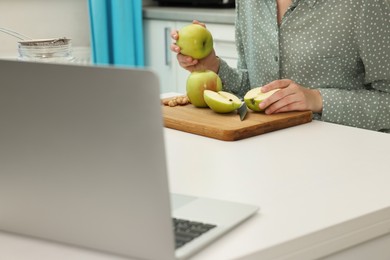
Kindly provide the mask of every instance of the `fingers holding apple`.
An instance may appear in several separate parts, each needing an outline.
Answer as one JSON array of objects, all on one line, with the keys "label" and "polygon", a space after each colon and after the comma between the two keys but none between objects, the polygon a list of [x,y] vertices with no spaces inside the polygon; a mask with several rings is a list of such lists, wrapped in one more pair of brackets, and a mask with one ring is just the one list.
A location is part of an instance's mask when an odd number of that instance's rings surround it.
[{"label": "fingers holding apple", "polygon": [[201,65],[202,63],[199,64],[199,60],[195,59],[191,58],[193,57],[183,55],[179,53],[178,55],[177,53],[177,59],[181,67],[189,71],[190,72],[198,70],[204,70],[205,68]]},{"label": "fingers holding apple", "polygon": [[323,102],[321,94],[319,90],[315,89],[306,88],[290,79],[280,79],[272,82],[262,87],[262,91],[267,93],[271,90],[278,89],[282,89],[275,95],[273,95],[264,102],[261,103],[260,108],[265,110],[265,114],[271,114],[283,112],[294,111],[301,111],[310,110],[313,112],[318,113],[322,112]]},{"label": "fingers holding apple", "polygon": [[[179,30],[175,30],[177,29],[173,30],[172,30],[170,34],[172,39],[176,42],[174,43],[172,43],[170,49],[178,54],[179,54],[181,50],[179,46],[175,43],[178,41],[179,37]],[[205,24],[200,22],[197,20],[193,20],[193,24],[195,24],[203,26],[205,29],[206,27],[206,25]],[[184,54],[183,56],[185,56]]]},{"label": "fingers holding apple", "polygon": [[175,52],[180,51],[181,54],[192,57],[194,59],[201,59],[206,57],[210,54],[213,49],[213,38],[209,30],[205,26],[200,23],[193,23],[183,27],[176,33],[171,34],[174,39],[176,39],[176,47],[172,47]]},{"label": "fingers holding apple", "polygon": [[193,20],[192,24],[193,23],[194,24],[198,24],[204,27],[206,27],[206,24],[201,22],[197,20]]},{"label": "fingers holding apple", "polygon": [[[190,72],[201,70],[211,70],[215,72],[219,71],[220,61],[216,55],[215,51],[213,47],[213,39],[211,33],[206,29],[206,25],[196,20],[194,20],[192,24],[186,26],[179,30],[175,30],[171,32],[171,38],[177,42],[171,44],[171,50],[177,54],[177,59],[180,66]],[[186,32],[185,28],[192,28],[196,28],[196,30],[188,31]],[[207,33],[209,41],[205,41],[203,36]],[[195,33],[199,30],[206,33]],[[190,35],[193,40],[194,41],[188,40]],[[192,50],[194,51],[187,51]]]},{"label": "fingers holding apple", "polygon": [[219,60],[215,54],[213,46],[213,37],[204,24],[194,20],[192,24],[185,26],[178,31],[171,33],[171,37],[176,40],[175,44],[171,46],[172,51],[176,52],[178,61],[181,66],[191,72],[187,79],[186,86],[187,95],[191,103],[196,107],[208,107],[205,101],[204,94],[205,89],[217,92],[222,90],[222,81],[216,72],[219,68]]},{"label": "fingers holding apple", "polygon": [[276,92],[280,90],[281,89],[274,89],[267,92],[262,92],[262,87],[258,87],[250,90],[245,94],[244,98],[245,104],[246,102],[247,107],[256,112],[260,112],[264,111],[265,108],[260,108],[260,104],[267,98],[274,94]]},{"label": "fingers holding apple", "polygon": [[[206,69],[206,67],[201,65],[196,65],[200,62],[199,61],[198,59],[194,59],[193,57],[181,54],[181,50],[179,46],[176,45],[176,43],[172,43],[170,49],[177,54],[177,59],[180,66],[185,69],[191,72],[197,70],[202,70]],[[174,41],[178,39],[178,31],[176,30],[171,32],[171,37]]]}]

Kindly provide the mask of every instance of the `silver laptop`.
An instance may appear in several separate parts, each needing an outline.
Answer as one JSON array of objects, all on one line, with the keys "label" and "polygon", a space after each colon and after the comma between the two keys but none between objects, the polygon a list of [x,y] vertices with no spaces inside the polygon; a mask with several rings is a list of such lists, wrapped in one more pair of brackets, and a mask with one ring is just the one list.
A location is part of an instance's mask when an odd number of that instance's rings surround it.
[{"label": "silver laptop", "polygon": [[[1,60],[0,65],[1,80],[0,89],[0,230],[102,251],[137,259],[180,259],[188,257],[252,215],[259,209],[254,206],[169,193],[158,78],[151,71],[139,69],[20,62]],[[179,224],[178,235],[173,232],[173,217]],[[192,230],[194,234],[180,233]]]}]

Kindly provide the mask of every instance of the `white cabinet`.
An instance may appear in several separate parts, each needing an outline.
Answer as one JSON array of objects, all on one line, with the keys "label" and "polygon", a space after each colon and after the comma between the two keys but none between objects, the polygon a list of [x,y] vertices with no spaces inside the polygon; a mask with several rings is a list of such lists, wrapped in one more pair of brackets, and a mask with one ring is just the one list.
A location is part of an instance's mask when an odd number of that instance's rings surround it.
[{"label": "white cabinet", "polygon": [[225,60],[230,66],[235,67],[237,66],[237,61],[238,57],[236,49],[235,40],[235,30],[234,25],[218,24],[206,24],[207,28],[209,29],[213,36],[214,43],[214,47],[217,55],[221,58]]},{"label": "white cabinet", "polygon": [[170,51],[170,45],[172,41],[170,37],[170,33],[173,28],[175,28],[175,22],[152,20],[144,20],[144,29],[145,63],[146,66],[151,68],[158,74],[160,81],[161,92],[177,92],[177,85],[176,80],[178,68],[178,65],[175,59],[174,53]]},{"label": "white cabinet", "polygon": [[[189,74],[189,72],[184,69],[178,64],[175,53],[170,50],[170,46],[172,42],[170,35],[171,31],[182,27],[189,24],[190,22],[167,21],[150,19],[145,19],[144,22],[145,59],[145,65],[156,72],[160,78],[161,91],[162,93],[169,92],[185,93],[186,80]],[[225,24],[207,23],[206,25],[212,34],[214,41],[214,47],[218,56],[226,61],[231,66],[236,67],[237,61],[237,55],[234,38],[234,25]]]}]

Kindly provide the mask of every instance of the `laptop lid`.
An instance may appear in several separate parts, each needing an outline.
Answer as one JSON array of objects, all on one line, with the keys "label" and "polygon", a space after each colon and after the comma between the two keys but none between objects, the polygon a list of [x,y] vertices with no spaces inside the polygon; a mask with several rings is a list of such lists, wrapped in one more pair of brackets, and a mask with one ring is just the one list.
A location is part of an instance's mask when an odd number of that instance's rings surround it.
[{"label": "laptop lid", "polygon": [[[0,60],[1,81],[0,94],[0,230],[106,251],[121,255],[149,259],[174,259],[174,248],[166,168],[158,78],[149,70],[56,64],[35,63]],[[139,223],[147,223],[147,230]]]},{"label": "laptop lid", "polygon": [[[185,259],[209,244],[258,211],[258,206],[169,193],[167,178],[163,128],[158,79],[151,71],[139,69],[21,62],[0,60],[2,79],[0,92],[0,230],[99,250],[139,259]],[[194,239],[181,246],[184,236],[182,226],[176,234],[176,242],[173,236],[172,217],[192,221],[196,228],[188,230]],[[194,233],[200,231],[199,222],[212,224],[213,228],[200,236]],[[173,250],[175,241],[177,249]]]}]

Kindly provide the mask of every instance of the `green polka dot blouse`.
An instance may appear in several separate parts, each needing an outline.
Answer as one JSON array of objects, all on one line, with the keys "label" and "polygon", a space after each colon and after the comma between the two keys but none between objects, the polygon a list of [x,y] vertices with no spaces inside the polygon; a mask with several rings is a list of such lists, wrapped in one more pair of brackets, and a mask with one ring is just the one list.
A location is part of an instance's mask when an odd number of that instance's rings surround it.
[{"label": "green polka dot blouse", "polygon": [[236,42],[239,59],[237,68],[231,68],[222,59],[219,71],[225,89],[242,97],[249,89],[264,85],[274,80],[285,78],[290,79],[305,87],[319,89],[323,98],[323,109],[322,114],[315,115],[315,119],[390,133],[390,0],[294,0],[284,16],[280,25],[278,25],[276,0],[236,0]]}]

